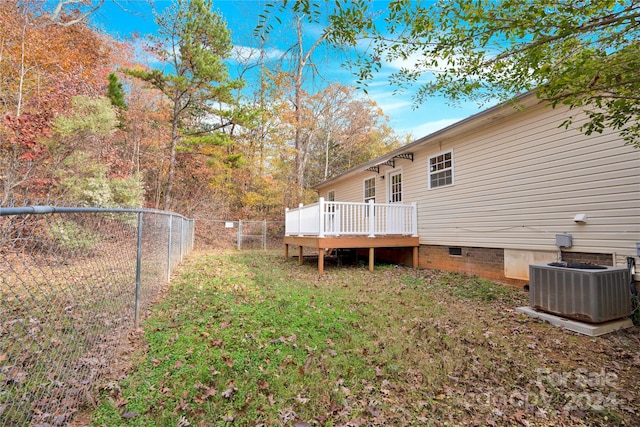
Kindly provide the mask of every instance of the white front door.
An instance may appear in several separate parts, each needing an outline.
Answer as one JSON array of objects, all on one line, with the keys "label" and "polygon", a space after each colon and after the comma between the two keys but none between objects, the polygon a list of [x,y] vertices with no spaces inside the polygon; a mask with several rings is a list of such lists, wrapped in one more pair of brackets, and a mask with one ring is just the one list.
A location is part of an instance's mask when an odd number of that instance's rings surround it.
[{"label": "white front door", "polygon": [[[402,171],[395,171],[388,174],[388,187],[387,192],[389,205],[402,203],[403,197],[403,192]],[[404,226],[403,221],[402,209],[391,206],[386,206],[387,216],[386,220],[387,228],[387,234],[401,234]]]},{"label": "white front door", "polygon": [[388,184],[389,183],[388,191],[389,199],[389,203],[402,203],[402,171],[396,171],[389,174]]}]

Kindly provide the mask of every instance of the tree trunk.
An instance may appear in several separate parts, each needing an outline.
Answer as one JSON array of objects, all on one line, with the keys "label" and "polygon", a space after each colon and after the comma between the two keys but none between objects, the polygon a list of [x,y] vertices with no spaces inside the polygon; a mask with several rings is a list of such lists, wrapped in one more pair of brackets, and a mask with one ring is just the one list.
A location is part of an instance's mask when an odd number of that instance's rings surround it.
[{"label": "tree trunk", "polygon": [[325,180],[328,178],[329,156],[329,149],[331,137],[331,131],[327,130],[326,134],[325,145],[325,163],[323,180]]},{"label": "tree trunk", "polygon": [[178,127],[180,104],[180,97],[176,96],[174,103],[172,122],[171,138],[169,162],[167,184],[166,193],[165,193],[163,210],[169,210],[172,202],[172,190],[174,181],[176,164],[176,151],[179,138],[179,132]]},{"label": "tree trunk", "polygon": [[25,43],[27,22],[24,22],[22,29],[21,52],[21,59],[20,72],[19,85],[17,105],[16,112],[16,117],[21,117],[22,96],[23,98],[24,82],[26,73],[25,64]]},{"label": "tree trunk", "polygon": [[302,95],[303,73],[304,69],[310,61],[311,56],[320,43],[326,39],[331,32],[327,29],[314,43],[305,54],[304,50],[302,21],[298,15],[295,23],[298,41],[297,58],[297,64],[294,76],[294,94],[295,134],[295,148],[296,152],[295,159],[295,183],[297,190],[299,200],[302,198],[304,186],[304,178],[308,145],[311,138],[303,138],[302,129]]}]

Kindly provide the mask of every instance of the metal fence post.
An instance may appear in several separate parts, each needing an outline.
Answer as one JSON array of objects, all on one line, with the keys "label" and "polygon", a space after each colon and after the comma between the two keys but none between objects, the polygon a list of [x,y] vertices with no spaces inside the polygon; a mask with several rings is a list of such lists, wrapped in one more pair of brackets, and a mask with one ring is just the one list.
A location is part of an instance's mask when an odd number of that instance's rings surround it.
[{"label": "metal fence post", "polygon": [[141,211],[138,215],[137,245],[136,275],[135,299],[134,320],[134,325],[137,329],[139,325],[139,310],[140,298],[141,276],[142,248],[143,217],[143,213]]},{"label": "metal fence post", "polygon": [[239,220],[238,223],[238,229],[237,248],[239,250],[241,250],[242,246],[242,220]]},{"label": "metal fence post", "polygon": [[190,251],[192,251],[194,249],[195,245],[195,219],[191,219],[190,222],[191,228],[190,226],[191,231],[190,240]]},{"label": "metal fence post", "polygon": [[262,232],[263,246],[263,250],[266,250],[267,248],[267,224],[266,220],[263,220],[262,225]]},{"label": "metal fence post", "polygon": [[167,261],[167,282],[170,282],[171,268],[172,246],[172,225],[173,215],[169,215],[168,218],[168,238]]},{"label": "metal fence post", "polygon": [[180,247],[179,245],[180,251],[180,262],[184,261],[183,260],[183,256],[184,250],[183,246],[184,240],[184,234],[185,230],[184,223],[184,218],[181,217],[180,224]]}]

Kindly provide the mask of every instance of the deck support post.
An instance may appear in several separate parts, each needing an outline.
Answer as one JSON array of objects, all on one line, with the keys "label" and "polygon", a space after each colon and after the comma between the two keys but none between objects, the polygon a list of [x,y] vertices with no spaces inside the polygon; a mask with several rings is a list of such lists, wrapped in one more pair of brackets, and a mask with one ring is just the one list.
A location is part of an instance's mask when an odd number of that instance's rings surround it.
[{"label": "deck support post", "polygon": [[324,271],[324,254],[325,250],[322,248],[318,248],[318,273],[320,276],[323,275]]},{"label": "deck support post", "polygon": [[319,275],[324,273],[324,261],[331,251],[343,248],[348,248],[364,250],[368,249],[369,261],[369,270],[373,272],[375,264],[375,248],[405,248],[405,252],[410,250],[411,255],[407,254],[406,263],[417,269],[419,261],[419,249],[420,243],[418,237],[398,236],[388,236],[377,238],[370,238],[365,235],[358,236],[344,236],[340,237],[330,236],[325,236],[323,239],[316,236],[287,236],[284,238],[285,250],[285,256],[294,256],[293,252],[289,254],[293,247],[298,247],[298,264],[303,265],[303,249],[306,247],[313,251],[317,251],[319,261],[318,266]]},{"label": "deck support post", "polygon": [[289,244],[285,243],[285,259],[288,259],[289,257]]},{"label": "deck support post", "polygon": [[375,248],[371,247],[369,249],[369,271],[373,272],[374,270],[374,264]]}]

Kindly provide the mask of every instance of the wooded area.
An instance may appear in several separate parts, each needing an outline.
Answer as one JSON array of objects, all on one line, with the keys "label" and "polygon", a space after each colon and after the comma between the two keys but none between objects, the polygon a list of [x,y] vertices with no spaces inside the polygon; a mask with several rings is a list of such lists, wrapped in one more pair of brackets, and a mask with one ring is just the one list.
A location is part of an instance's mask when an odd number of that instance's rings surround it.
[{"label": "wooded area", "polygon": [[[303,46],[302,38],[276,63],[267,63],[262,55],[242,59],[245,70],[258,69],[258,84],[244,85],[243,75],[232,77],[228,65],[233,50],[232,34],[209,0],[177,1],[157,16],[158,34],[121,41],[91,27],[91,9],[79,9],[77,2],[25,0],[4,0],[0,2],[1,41],[0,46],[0,100],[3,110],[0,125],[0,206],[39,200],[54,203],[81,203],[104,206],[148,207],[173,210],[189,216],[229,219],[282,219],[285,208],[313,198],[310,186],[400,145],[399,139],[387,125],[387,119],[374,102],[358,94],[354,88],[328,82],[321,86],[311,84],[313,49]],[[171,73],[136,62],[136,49],[141,46]],[[305,21],[299,19],[290,31],[301,35]],[[96,0],[90,6],[99,7],[102,2]]]}]

